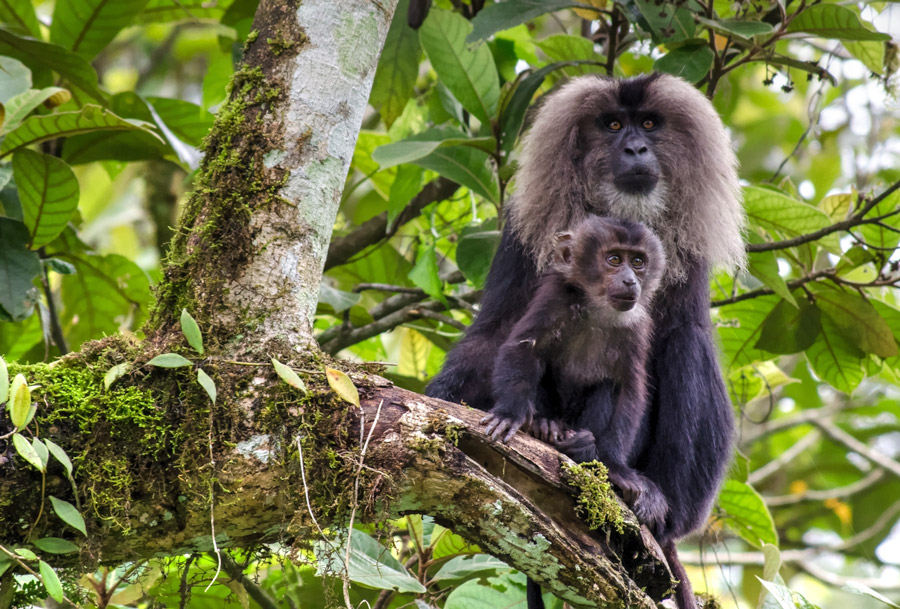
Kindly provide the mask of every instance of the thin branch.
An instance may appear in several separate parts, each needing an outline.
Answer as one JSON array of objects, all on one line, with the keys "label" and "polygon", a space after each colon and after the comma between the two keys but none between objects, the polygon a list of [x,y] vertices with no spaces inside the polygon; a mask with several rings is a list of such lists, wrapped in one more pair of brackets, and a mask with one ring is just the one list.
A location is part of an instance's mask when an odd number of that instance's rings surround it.
[{"label": "thin branch", "polygon": [[[732,304],[759,297],[774,294],[774,290],[764,287],[748,291],[725,299],[715,300],[710,303],[711,307],[717,307]],[[807,283],[815,281],[824,277],[832,277],[835,272],[835,268],[828,268],[808,274],[808,275],[786,282],[788,289],[792,290]]]},{"label": "thin branch", "polygon": [[870,447],[850,434],[836,426],[830,419],[809,421],[827,435],[830,439],[842,445],[846,448],[859,454],[871,462],[883,468],[889,472],[900,478],[900,463],[892,459],[883,453]]},{"label": "thin branch", "polygon": [[789,495],[773,496],[764,496],[764,500],[769,507],[777,507],[795,504],[807,501],[825,501],[831,499],[845,499],[871,488],[885,477],[885,470],[878,468],[873,470],[863,478],[853,483],[840,487],[821,490],[810,490]]},{"label": "thin branch", "polygon": [[449,325],[461,331],[465,332],[468,328],[468,326],[449,316],[445,315],[425,309],[418,311],[419,317],[436,321]]},{"label": "thin branch", "polygon": [[818,420],[825,420],[848,408],[849,404],[841,403],[814,409],[805,410],[791,417],[787,418],[769,420],[754,426],[753,433],[741,438],[740,443],[741,448],[745,448],[766,436],[802,425],[812,424]]},{"label": "thin branch", "polygon": [[[336,353],[344,348],[395,328],[405,323],[421,317],[423,311],[441,311],[446,309],[447,305],[439,301],[429,301],[421,303],[415,303],[383,317],[370,324],[356,328],[343,325],[337,327],[338,331],[332,332],[323,332],[318,338],[322,350],[328,353]],[[459,299],[468,303],[476,302],[480,299],[481,291],[475,291],[462,295]]]},{"label": "thin branch", "polygon": [[250,597],[259,604],[262,609],[281,609],[276,600],[251,579],[244,574],[242,569],[228,554],[222,554],[222,566],[227,575],[233,580],[241,584],[247,592]]},{"label": "thin branch", "polygon": [[755,485],[775,473],[782,470],[786,465],[805,452],[820,440],[822,434],[817,430],[813,430],[803,437],[792,446],[779,455],[778,457],[765,465],[750,473],[747,480],[748,484]]},{"label": "thin branch", "polygon": [[833,233],[846,230],[862,224],[878,222],[882,217],[866,219],[865,215],[881,202],[900,188],[900,180],[884,191],[878,196],[870,200],[857,212],[847,219],[824,228],[786,240],[754,244],[747,244],[746,248],[747,252],[761,252],[785,249],[814,241]]},{"label": "thin branch", "polygon": [[397,231],[399,227],[417,217],[426,206],[432,203],[449,198],[459,188],[459,184],[448,179],[442,177],[428,183],[410,202],[394,221],[392,225],[388,226],[388,216],[386,212],[372,218],[362,224],[352,232],[347,235],[333,239],[330,243],[324,269],[326,271],[333,267],[345,264],[355,255],[385,239],[390,238]]}]

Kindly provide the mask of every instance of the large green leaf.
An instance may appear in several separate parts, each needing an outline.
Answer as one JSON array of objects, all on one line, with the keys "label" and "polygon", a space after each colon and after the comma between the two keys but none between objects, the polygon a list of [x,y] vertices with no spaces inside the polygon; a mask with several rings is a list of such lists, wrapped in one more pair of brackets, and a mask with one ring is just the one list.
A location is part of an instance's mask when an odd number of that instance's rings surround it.
[{"label": "large green leaf", "polygon": [[732,367],[740,367],[761,360],[770,359],[772,355],[757,348],[756,345],[768,314],[780,300],[777,296],[765,296],[725,306],[719,311],[718,332],[724,353],[727,366]]},{"label": "large green leaf", "polygon": [[692,83],[698,82],[706,76],[713,63],[715,54],[705,41],[699,43],[682,46],[671,51],[654,62],[654,69],[680,77]]},{"label": "large green leaf", "polygon": [[413,163],[432,154],[438,148],[454,146],[467,146],[488,152],[495,145],[495,141],[492,137],[476,138],[468,138],[461,134],[444,137],[451,131],[444,129],[430,129],[407,139],[380,146],[373,151],[372,158],[380,165],[381,169],[387,169],[403,163]]},{"label": "large green leaf", "polygon": [[6,114],[0,130],[0,135],[13,130],[34,110],[46,100],[57,93],[62,93],[65,89],[58,87],[49,87],[42,89],[30,89],[10,99],[5,105]]},{"label": "large green leaf", "polygon": [[75,255],[59,254],[60,258],[73,264],[77,270],[75,274],[62,277],[63,310],[61,319],[71,349],[76,349],[83,341],[114,333],[123,328],[136,328],[144,317],[150,301],[149,282],[147,276],[136,264],[124,257],[113,254],[103,256],[84,254]]},{"label": "large green leaf", "polygon": [[97,131],[117,131],[138,130],[149,133],[148,125],[139,121],[124,119],[98,106],[89,105],[76,112],[65,112],[39,116],[31,116],[7,136],[0,147],[0,158],[17,149],[47,140]]},{"label": "large green leaf", "polygon": [[694,21],[694,13],[686,7],[675,3],[666,2],[660,3],[655,0],[634,0],[633,7],[637,9],[638,25],[652,33],[654,40],[669,43],[680,42],[693,38],[696,30],[696,25]]},{"label": "large green leaf", "polygon": [[817,208],[778,192],[758,187],[749,186],[744,188],[744,205],[749,219],[752,224],[773,233],[777,236],[795,236],[817,230],[830,225],[831,221],[827,214]]},{"label": "large green leaf", "polygon": [[508,565],[492,556],[485,554],[477,554],[469,556],[458,556],[445,563],[433,577],[433,581],[441,581],[467,578],[477,575],[483,575],[503,569],[509,569]]},{"label": "large green leaf", "polygon": [[846,393],[851,393],[865,377],[864,352],[844,337],[829,315],[822,315],[821,320],[821,330],[815,342],[804,352],[813,370],[817,376],[835,388]]},{"label": "large green leaf", "polygon": [[36,38],[40,37],[40,27],[35,12],[32,0],[0,0],[0,23],[7,24],[14,28],[21,33]]},{"label": "large green leaf", "polygon": [[813,344],[821,327],[819,309],[813,305],[809,304],[805,298],[800,298],[796,306],[784,300],[780,301],[771,311],[764,322],[757,342],[754,347],[778,354],[784,354],[797,353],[805,350]]},{"label": "large green leaf", "polygon": [[890,327],[870,302],[862,298],[858,293],[843,290],[826,285],[815,285],[810,287],[815,295],[817,306],[833,321],[840,332],[846,339],[866,353],[871,353],[884,358],[897,355],[898,347]]},{"label": "large green leaf", "polygon": [[387,549],[366,533],[353,528],[350,540],[349,560],[345,564],[346,548],[346,531],[330,544],[320,541],[315,544],[314,550],[318,563],[318,575],[337,575],[345,570],[350,580],[373,588],[395,590],[402,592],[424,593],[426,589]]},{"label": "large green leaf", "polygon": [[426,246],[421,244],[418,250],[414,267],[408,274],[408,278],[418,287],[430,296],[443,301],[444,297],[442,289],[442,282],[439,276],[435,248],[435,244]]},{"label": "large green leaf", "polygon": [[473,51],[466,42],[466,37],[471,30],[471,24],[458,14],[446,11],[433,9],[419,31],[420,42],[440,79],[462,105],[485,125],[489,124],[496,112],[500,89],[499,78],[491,52],[486,45],[479,45]]},{"label": "large green leaf", "polygon": [[470,43],[486,39],[496,32],[508,29],[527,22],[543,14],[571,7],[582,7],[589,8],[586,4],[567,0],[508,0],[488,5],[480,11],[473,21],[473,30],[466,40]]},{"label": "large green leaf", "polygon": [[[39,315],[31,315],[22,321],[15,323],[3,321],[0,333],[0,353],[9,361],[15,361],[41,341],[43,335]],[[0,252],[0,282],[3,278],[3,254]],[[3,295],[0,295],[0,305],[5,307]],[[0,236],[2,236],[2,219],[0,219]],[[32,252],[27,253],[37,259],[37,254]],[[3,315],[3,309],[0,307],[0,319]]]},{"label": "large green leaf", "polygon": [[[858,230],[864,242],[881,251],[895,248],[900,242],[900,213],[882,219],[879,224],[863,224]],[[875,218],[889,213],[895,210],[900,203],[900,192],[895,192],[877,204],[866,214],[867,218]]]},{"label": "large green leaf", "polygon": [[[797,303],[786,282],[780,275],[778,263],[775,253],[771,252],[753,252],[748,257],[748,270],[752,275],[758,279],[767,287],[796,307]],[[762,240],[751,232],[750,237],[751,242]]]},{"label": "large green leaf", "polygon": [[[386,38],[375,76],[370,96],[370,103],[379,111],[386,126],[390,127],[400,115],[413,94],[419,66],[420,48],[416,31],[409,27],[403,19],[394,19]],[[401,0],[396,9],[396,15],[406,15],[409,0]]]},{"label": "large green leaf", "polygon": [[[96,131],[68,137],[63,146],[63,159],[70,164],[75,165],[104,160],[123,161],[132,161],[164,158],[167,154],[176,155],[169,144],[153,132],[144,129],[127,131]],[[109,102],[109,111],[123,119],[148,125],[157,121],[146,101],[135,93],[127,91],[112,96]],[[195,111],[200,107],[189,104]]]},{"label": "large green leaf", "polygon": [[7,30],[0,29],[0,54],[16,57],[34,70],[41,69],[56,72],[64,80],[93,100],[102,103],[107,96],[99,89],[97,74],[93,67],[82,57],[60,46],[31,38],[19,36]]},{"label": "large green leaf", "polygon": [[787,30],[791,32],[803,32],[812,34],[818,37],[857,41],[889,41],[891,36],[867,29],[854,11],[846,7],[835,4],[818,4],[808,8],[795,17],[788,25]]},{"label": "large green leaf", "polygon": [[541,49],[548,58],[557,63],[557,68],[562,67],[562,62],[584,62],[583,64],[569,65],[564,69],[564,73],[569,77],[591,73],[604,72],[606,68],[602,65],[604,57],[597,54],[592,41],[586,37],[564,34],[556,34],[537,42],[537,46]]},{"label": "large green leaf", "polygon": [[72,169],[63,161],[53,156],[44,154],[21,148],[13,156],[14,173],[26,224],[31,235],[31,249],[36,249],[52,241],[65,227],[77,208],[79,199],[79,184]]},{"label": "large green leaf", "polygon": [[426,157],[414,161],[414,163],[426,169],[430,169],[468,188],[489,200],[495,202],[499,200],[499,190],[493,170],[489,164],[489,155],[483,151],[467,146],[453,146],[444,148],[439,148]]},{"label": "large green leaf", "polygon": [[730,478],[723,485],[718,498],[718,505],[727,515],[724,521],[726,525],[748,542],[756,547],[761,547],[763,543],[767,543],[778,546],[778,538],[774,522],[770,513],[761,496],[751,487],[745,483]]},{"label": "large green leaf", "polygon": [[74,52],[87,59],[93,59],[107,44],[113,40],[120,30],[131,24],[146,5],[147,0],[66,0],[56,4],[50,29],[50,41]]},{"label": "large green leaf", "polygon": [[23,63],[12,57],[0,56],[0,104],[5,104],[8,100],[29,90],[32,84],[32,78],[30,70]]},{"label": "large green leaf", "polygon": [[83,535],[87,536],[85,522],[82,516],[78,511],[76,507],[67,501],[61,500],[53,496],[49,496],[54,512],[66,523],[82,533]]},{"label": "large green leaf", "polygon": [[30,251],[27,246],[30,240],[30,235],[24,223],[13,219],[0,217],[0,253],[0,307],[1,305],[0,318],[5,314],[11,321],[19,321],[31,314],[33,303],[31,293],[33,280],[41,274],[41,265],[37,253]]}]

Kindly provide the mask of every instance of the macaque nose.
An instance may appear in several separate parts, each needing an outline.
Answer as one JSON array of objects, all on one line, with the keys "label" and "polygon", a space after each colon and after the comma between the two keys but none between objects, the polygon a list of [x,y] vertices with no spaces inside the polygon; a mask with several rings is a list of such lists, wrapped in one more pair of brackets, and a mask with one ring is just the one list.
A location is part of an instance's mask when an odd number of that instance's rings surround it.
[{"label": "macaque nose", "polygon": [[634,156],[638,156],[643,155],[648,153],[648,147],[642,143],[637,143],[635,144],[629,144],[624,147],[624,151],[626,155]]},{"label": "macaque nose", "polygon": [[636,279],[633,277],[628,277],[623,279],[623,281],[624,285],[628,287],[632,287],[636,285]]}]

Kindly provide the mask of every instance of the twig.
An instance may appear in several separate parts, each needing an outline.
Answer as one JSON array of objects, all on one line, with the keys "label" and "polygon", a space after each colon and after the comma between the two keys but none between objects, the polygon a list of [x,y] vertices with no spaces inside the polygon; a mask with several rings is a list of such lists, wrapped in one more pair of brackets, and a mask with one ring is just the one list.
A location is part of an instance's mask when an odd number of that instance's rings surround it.
[{"label": "twig", "polygon": [[308,511],[313,523],[327,545],[332,546],[330,541],[318,523],[316,519],[310,502],[308,486],[305,475],[304,462],[301,442],[301,438],[298,434],[296,437],[296,442],[298,449],[300,467],[301,477],[305,499],[307,505]]},{"label": "twig", "polygon": [[185,609],[186,605],[190,598],[190,587],[188,584],[188,578],[190,567],[193,562],[197,558],[197,554],[191,554],[186,560],[182,574],[180,585],[180,594],[179,609]]},{"label": "twig", "polygon": [[229,556],[226,554],[222,556],[223,564],[223,568],[231,579],[240,583],[245,589],[248,595],[259,604],[262,609],[279,609],[279,604],[261,587],[244,574],[242,568]]},{"label": "twig", "polygon": [[467,326],[461,322],[449,316],[428,310],[424,309],[418,312],[418,316],[423,318],[430,319],[449,325],[463,332],[467,330]]},{"label": "twig", "polygon": [[900,478],[900,464],[883,453],[870,447],[850,434],[839,428],[829,419],[809,421],[827,435],[830,439],[859,454],[868,460]]},{"label": "twig", "polygon": [[346,263],[355,255],[369,247],[389,238],[403,225],[419,215],[424,208],[429,204],[449,198],[459,188],[458,184],[446,178],[441,177],[428,183],[410,202],[406,207],[397,217],[391,226],[388,225],[388,217],[386,212],[378,215],[365,222],[352,232],[347,235],[333,239],[330,244],[324,267],[325,272],[329,269]]},{"label": "twig", "polygon": [[807,434],[793,445],[770,462],[754,471],[749,474],[747,481],[750,485],[755,485],[769,476],[783,469],[782,468],[819,441],[821,434],[818,430],[813,430]]},{"label": "twig", "polygon": [[210,519],[211,533],[213,549],[217,557],[217,568],[213,578],[207,586],[205,592],[215,583],[222,568],[222,555],[220,550],[217,545],[216,537],[214,516],[215,498],[214,493],[215,485],[216,463],[214,458],[213,443],[213,406],[210,404],[209,417],[208,444],[210,461],[209,463],[211,470],[209,483],[210,487],[209,495],[210,505]]},{"label": "twig", "polygon": [[[41,278],[43,290],[47,301],[48,314],[50,325],[50,333],[54,343],[60,351],[60,355],[65,355],[69,352],[65,338],[59,319],[58,312],[50,285],[47,265],[43,265]],[[45,254],[45,248],[41,247],[39,251],[42,259]]]},{"label": "twig", "polygon": [[873,223],[883,219],[883,216],[866,219],[865,215],[881,202],[900,188],[900,180],[884,191],[878,196],[870,200],[857,212],[847,219],[824,228],[789,239],[779,241],[754,244],[747,244],[746,248],[747,252],[761,252],[785,249],[814,241],[833,233],[846,230],[862,224]]},{"label": "twig", "polygon": [[835,415],[848,407],[846,403],[838,403],[815,409],[806,410],[790,418],[770,420],[755,426],[754,433],[740,439],[741,448],[746,447],[766,436],[801,425],[812,424],[817,420],[825,420]]},{"label": "twig", "polygon": [[885,470],[879,468],[871,471],[863,478],[853,483],[840,487],[822,490],[810,490],[789,495],[775,496],[763,496],[764,500],[769,507],[777,507],[794,504],[806,501],[825,501],[829,499],[845,499],[864,491],[873,486],[884,478]]},{"label": "twig", "polygon": [[[347,571],[349,567],[351,547],[351,539],[355,517],[358,507],[358,499],[359,483],[364,462],[364,458],[381,413],[381,411],[384,401],[380,400],[376,412],[368,433],[362,446],[360,451],[357,470],[354,479],[354,488],[351,505],[352,505],[347,530],[347,536],[344,567],[343,588],[344,598],[347,609],[355,609],[350,599],[350,580]],[[364,411],[360,410],[360,432],[361,440],[364,433],[365,420]]]}]

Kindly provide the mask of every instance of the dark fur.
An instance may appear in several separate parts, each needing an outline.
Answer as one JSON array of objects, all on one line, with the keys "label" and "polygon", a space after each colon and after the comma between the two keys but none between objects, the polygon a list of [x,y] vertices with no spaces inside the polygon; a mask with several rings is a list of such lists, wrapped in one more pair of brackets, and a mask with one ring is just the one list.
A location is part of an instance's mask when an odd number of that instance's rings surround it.
[{"label": "dark fur", "polygon": [[[609,476],[642,521],[655,530],[663,524],[666,508],[658,487],[630,467],[633,445],[644,415],[646,403],[646,367],[652,331],[649,309],[666,265],[660,240],[641,224],[592,216],[565,235],[555,267],[540,278],[535,295],[499,350],[492,374],[494,405],[485,420],[494,438],[508,440],[523,425],[531,425],[533,434],[553,444],[577,462],[601,460],[609,470]],[[645,259],[643,268],[633,269],[629,261],[634,255]],[[622,263],[615,267],[606,261],[609,254],[621,255]]]},{"label": "dark fur", "polygon": [[[670,266],[653,306],[655,329],[648,368],[650,377],[648,407],[636,439],[632,464],[660,488],[668,505],[666,520],[656,533],[676,576],[682,580],[676,595],[680,609],[693,609],[691,588],[677,559],[674,542],[703,525],[731,454],[733,424],[731,406],[719,371],[709,318],[708,269],[713,263],[732,267],[743,263],[743,217],[735,159],[725,130],[708,100],[684,81],[666,75],[620,81],[591,77],[576,79],[551,96],[541,108],[525,143],[518,178],[518,195],[509,203],[510,215],[486,285],[480,314],[465,336],[449,354],[443,368],[428,388],[427,394],[487,410],[493,406],[490,365],[517,321],[523,316],[542,269],[548,266],[554,234],[569,229],[589,215],[614,215],[646,223],[661,236]],[[654,142],[661,172],[659,184],[649,196],[622,194],[611,185],[610,159],[621,153],[596,125],[598,119],[607,111],[635,112],[637,108],[621,107],[634,101],[659,114],[666,122]]]}]

